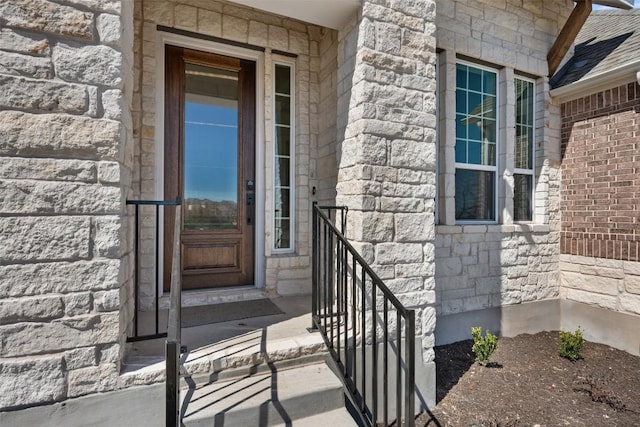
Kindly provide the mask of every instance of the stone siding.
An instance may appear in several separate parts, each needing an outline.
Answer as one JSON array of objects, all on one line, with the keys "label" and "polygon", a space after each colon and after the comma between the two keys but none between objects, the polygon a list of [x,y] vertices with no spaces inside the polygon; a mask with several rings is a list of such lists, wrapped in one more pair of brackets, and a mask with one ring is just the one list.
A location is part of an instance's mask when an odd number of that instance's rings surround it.
[{"label": "stone siding", "polygon": [[338,161],[337,204],[349,206],[347,235],[366,260],[405,306],[416,309],[416,336],[420,338],[418,348],[422,347],[422,364],[431,363],[434,357],[435,295],[433,274],[434,248],[435,148],[435,0],[420,0],[411,2],[377,1],[363,1],[362,14],[339,31],[338,70]]},{"label": "stone siding", "polygon": [[[461,1],[437,2],[437,45],[442,51],[439,57],[439,134],[438,175],[439,179],[438,210],[440,226],[436,227],[436,293],[438,314],[447,315],[505,305],[558,297],[560,137],[559,109],[550,102],[546,55],[572,9],[573,2],[563,0],[544,2],[524,2],[513,0],[484,0],[475,2]],[[456,62],[460,59],[495,69],[498,77],[498,161],[497,224],[457,224],[455,217],[455,94]],[[535,181],[532,223],[514,223],[513,217],[515,121],[515,94],[514,78],[523,75],[535,81],[536,93],[535,118]]]},{"label": "stone siding", "polygon": [[[319,136],[322,132],[322,145],[334,145],[335,133],[331,136],[332,118],[318,112],[335,112],[335,98],[331,98],[332,54],[321,56],[321,51],[335,49],[331,41],[336,39],[335,31],[247,8],[226,1],[170,0],[138,2],[136,18],[136,89],[134,95],[134,126],[136,138],[136,181],[140,198],[149,199],[160,198],[157,179],[163,172],[158,170],[158,148],[163,130],[156,128],[156,123],[162,123],[156,116],[157,86],[157,69],[162,59],[157,57],[158,25],[181,29],[205,36],[211,36],[234,42],[246,43],[265,48],[264,70],[257,70],[258,76],[264,76],[264,106],[264,123],[256,123],[264,132],[264,141],[257,140],[257,144],[264,144],[263,181],[265,185],[265,205],[255,207],[265,211],[265,241],[266,271],[262,273],[266,291],[272,294],[310,293],[310,202],[313,188],[319,188],[310,166],[315,165]],[[296,215],[295,251],[291,253],[272,253],[272,190],[273,160],[272,107],[273,102],[272,73],[273,61],[279,57],[272,50],[281,51],[296,55],[295,62],[296,139],[295,143]],[[143,305],[150,306],[154,294],[152,280],[154,269],[152,257],[154,244],[153,236],[154,222],[146,221],[147,237],[142,244],[143,251],[150,255],[142,276],[148,280],[143,289],[144,298]],[[328,153],[325,146],[323,153]]]},{"label": "stone siding", "polygon": [[628,314],[640,315],[640,262],[562,254],[560,258],[560,271],[561,283],[560,296],[564,299],[574,301]]},{"label": "stone siding", "polygon": [[438,315],[447,315],[559,297],[558,275],[558,233],[550,233],[548,225],[516,225],[488,225],[438,226],[436,238],[436,293]]},{"label": "stone siding", "polygon": [[638,219],[640,179],[638,173],[638,137],[640,133],[640,84],[631,81],[562,103],[562,173],[561,273],[561,298],[624,313],[640,315],[640,227]]},{"label": "stone siding", "polygon": [[118,387],[120,357],[129,317],[125,308],[132,283],[131,252],[124,199],[128,198],[133,164],[130,107],[132,87],[132,11],[130,2],[117,0],[69,1],[13,0],[0,3],[0,214],[0,390],[0,410],[42,404],[91,393],[112,390]]}]

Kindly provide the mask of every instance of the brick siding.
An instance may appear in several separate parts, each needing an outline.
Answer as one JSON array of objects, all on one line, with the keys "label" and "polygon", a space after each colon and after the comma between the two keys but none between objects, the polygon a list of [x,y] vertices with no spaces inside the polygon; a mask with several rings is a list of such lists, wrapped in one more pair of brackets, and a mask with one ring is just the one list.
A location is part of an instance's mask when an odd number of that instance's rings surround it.
[{"label": "brick siding", "polygon": [[561,243],[561,253],[565,254],[630,261],[639,261],[640,227],[639,219],[640,199],[640,157],[638,153],[640,130],[640,86],[635,82],[620,86],[564,103],[561,109],[562,118]]}]

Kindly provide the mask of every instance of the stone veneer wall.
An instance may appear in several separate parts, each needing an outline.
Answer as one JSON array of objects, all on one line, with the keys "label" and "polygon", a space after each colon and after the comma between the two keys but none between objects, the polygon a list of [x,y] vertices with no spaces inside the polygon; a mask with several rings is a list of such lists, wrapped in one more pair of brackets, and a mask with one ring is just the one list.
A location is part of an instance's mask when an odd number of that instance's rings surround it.
[{"label": "stone veneer wall", "polygon": [[132,72],[132,3],[118,0],[11,0],[0,3],[0,261],[0,409],[19,408],[117,388],[125,327],[130,322],[126,308],[132,276],[131,255],[125,200],[130,187],[132,163],[132,133],[130,111]]},{"label": "stone veneer wall", "polygon": [[640,224],[638,217],[640,206],[640,183],[638,149],[638,140],[640,136],[640,85],[633,81],[562,103],[562,151],[561,214],[561,296],[566,299],[625,313],[640,314]]},{"label": "stone veneer wall", "polygon": [[[436,305],[439,316],[505,305],[558,297],[560,125],[558,115],[559,109],[550,103],[546,55],[573,7],[573,2],[564,0],[539,2],[524,2],[517,0],[484,0],[475,2],[461,1],[437,2],[437,46],[444,51],[440,54],[439,161],[439,223],[444,225],[436,227]],[[455,225],[455,169],[454,164],[455,134],[455,66],[458,54],[472,63],[475,59],[488,66],[495,65],[499,81],[499,139],[502,146],[499,150],[498,225]],[[513,182],[514,116],[515,100],[513,80],[518,71],[536,77],[536,178],[533,224],[513,224]]]},{"label": "stone veneer wall", "polygon": [[[266,271],[265,284],[267,292],[282,294],[310,293],[311,274],[310,259],[310,204],[312,187],[319,188],[313,173],[319,143],[324,157],[329,154],[326,147],[334,144],[335,136],[333,120],[327,112],[335,111],[335,98],[331,96],[332,79],[335,80],[333,43],[336,38],[335,31],[259,11],[223,1],[201,1],[197,0],[163,1],[139,0],[136,4],[136,88],[134,96],[134,126],[136,138],[136,163],[139,174],[136,178],[141,198],[156,198],[157,157],[156,148],[161,130],[156,129],[156,71],[160,60],[156,58],[157,24],[236,42],[247,43],[265,48],[264,101],[265,121],[256,125],[264,127],[265,162],[264,166],[266,193],[265,241]],[[272,218],[270,208],[272,204],[272,158],[273,152],[272,119],[272,70],[274,57],[272,49],[296,54],[296,198],[296,252],[288,254],[271,254]],[[142,277],[153,278],[153,262],[150,257]],[[143,291],[149,302],[153,296],[153,286],[150,279]],[[143,245],[150,253],[155,243],[150,233]],[[204,296],[200,302],[207,303]]]},{"label": "stone veneer wall", "polygon": [[311,165],[311,171],[316,174],[317,191],[315,197],[319,204],[328,205],[334,205],[336,196],[337,172],[337,164],[338,160],[336,148],[337,128],[337,117],[336,110],[338,91],[338,34],[334,31],[326,31],[319,43],[319,59],[320,63],[319,82],[319,92],[320,100],[318,106],[319,130],[316,145],[317,160],[313,159]]},{"label": "stone veneer wall", "polygon": [[434,250],[435,146],[435,0],[405,2],[364,0],[360,15],[339,31],[338,70],[338,163],[337,204],[349,206],[347,236],[404,305],[417,310],[416,323],[417,348],[422,351],[418,364],[432,366],[435,319],[435,298],[433,272]]}]

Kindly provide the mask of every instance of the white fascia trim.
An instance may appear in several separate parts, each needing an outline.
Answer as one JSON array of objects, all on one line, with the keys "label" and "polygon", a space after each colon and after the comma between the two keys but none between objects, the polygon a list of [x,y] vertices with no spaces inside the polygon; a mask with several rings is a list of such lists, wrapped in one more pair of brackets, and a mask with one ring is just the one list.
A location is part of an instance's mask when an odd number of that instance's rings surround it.
[{"label": "white fascia trim", "polygon": [[612,7],[622,9],[630,10],[634,8],[633,0],[630,2],[627,0],[594,0],[593,3],[596,4]]},{"label": "white fascia trim", "polygon": [[551,97],[558,103],[562,103],[582,96],[586,93],[590,93],[636,79],[640,82],[640,76],[637,75],[640,73],[640,60],[636,60],[619,67],[571,84],[550,90]]}]

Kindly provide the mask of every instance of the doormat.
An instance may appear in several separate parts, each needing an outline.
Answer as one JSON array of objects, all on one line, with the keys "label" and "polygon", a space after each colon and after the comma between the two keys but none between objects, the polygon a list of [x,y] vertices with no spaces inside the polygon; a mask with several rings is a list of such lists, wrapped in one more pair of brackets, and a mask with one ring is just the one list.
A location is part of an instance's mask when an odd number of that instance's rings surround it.
[{"label": "doormat", "polygon": [[283,311],[269,299],[258,299],[252,300],[201,306],[183,307],[182,312],[182,327],[190,327],[236,320],[248,318],[272,315],[283,314]]}]

